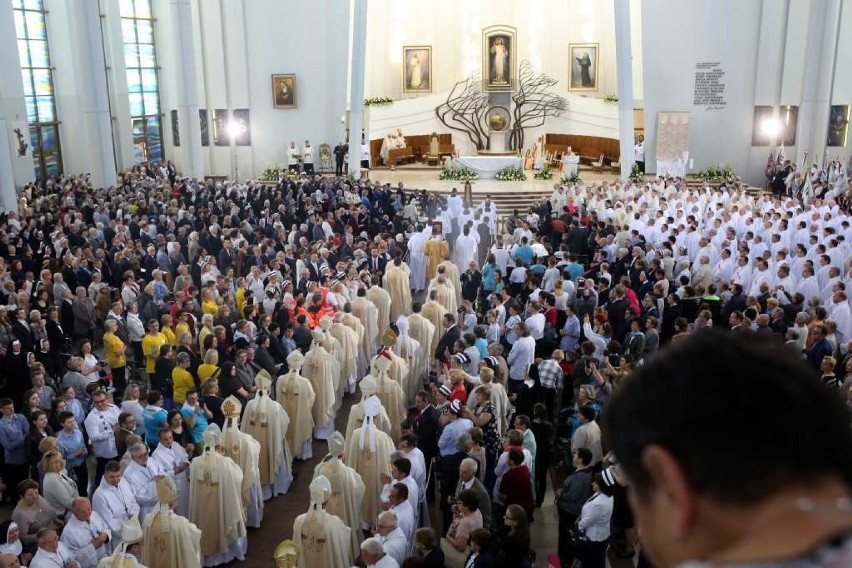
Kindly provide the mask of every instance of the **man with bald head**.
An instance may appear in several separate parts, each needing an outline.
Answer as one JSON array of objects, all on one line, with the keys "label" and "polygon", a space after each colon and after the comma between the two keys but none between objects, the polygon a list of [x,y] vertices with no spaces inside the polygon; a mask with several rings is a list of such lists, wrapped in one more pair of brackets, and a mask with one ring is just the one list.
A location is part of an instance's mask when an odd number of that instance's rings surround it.
[{"label": "man with bald head", "polygon": [[65,545],[80,568],[96,568],[99,561],[112,553],[111,532],[107,523],[97,512],[93,511],[89,499],[80,496],[72,502],[72,513],[63,531],[60,542]]},{"label": "man with bald head", "polygon": [[479,464],[474,458],[464,458],[459,467],[459,479],[454,496],[457,499],[460,492],[467,489],[472,491],[476,494],[478,502],[478,510],[481,511],[484,529],[490,528],[492,517],[491,499],[486,489],[477,476],[478,468]]},{"label": "man with bald head", "polygon": [[10,552],[0,553],[0,568],[19,568],[20,564],[16,555]]}]

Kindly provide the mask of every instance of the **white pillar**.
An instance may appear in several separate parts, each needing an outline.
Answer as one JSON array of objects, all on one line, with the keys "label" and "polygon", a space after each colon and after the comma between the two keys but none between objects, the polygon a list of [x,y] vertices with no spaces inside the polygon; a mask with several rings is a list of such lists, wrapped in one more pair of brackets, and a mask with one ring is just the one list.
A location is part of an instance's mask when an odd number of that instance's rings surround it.
[{"label": "white pillar", "polygon": [[616,66],[619,124],[620,155],[621,173],[622,178],[626,179],[631,173],[635,159],[634,138],[634,110],[632,60],[630,17],[630,0],[614,0],[614,9],[616,40]]},{"label": "white pillar", "polygon": [[[72,22],[80,67],[74,71],[86,80],[79,81],[81,110],[88,146],[87,156],[90,161],[90,168],[86,170],[92,174],[94,187],[107,187],[115,184],[117,171],[115,161],[108,91],[106,77],[106,68],[101,26],[101,18],[97,2],[83,2],[78,5],[75,15],[76,22]],[[74,142],[70,140],[64,140],[66,144]]]},{"label": "white pillar", "polygon": [[0,78],[0,143],[0,205],[8,211],[17,209],[17,188],[35,180],[34,167],[31,148],[26,157],[17,157],[17,147],[12,137],[14,128],[23,127],[26,142],[31,145],[24,96],[23,86],[12,6],[11,2],[0,2]]},{"label": "white pillar", "polygon": [[354,6],[352,44],[350,48],[351,81],[350,94],[349,125],[349,158],[348,167],[350,175],[354,175],[356,179],[360,177],[361,143],[361,132],[364,122],[364,104],[366,45],[368,0],[352,0]]},{"label": "white pillar", "polygon": [[196,81],[196,68],[197,62],[194,50],[194,33],[191,0],[171,0],[171,10],[173,39],[178,48],[176,71],[177,82],[175,86],[176,100],[181,137],[181,144],[186,146],[186,163],[177,165],[185,176],[203,178],[203,160],[200,131],[199,106],[199,93]]},{"label": "white pillar", "polygon": [[[812,0],[807,31],[802,101],[799,113],[797,143],[799,158],[806,152],[810,153],[808,161],[821,167],[827,144],[828,124],[840,26],[841,0]],[[810,164],[801,164],[802,168],[807,169]]]}]

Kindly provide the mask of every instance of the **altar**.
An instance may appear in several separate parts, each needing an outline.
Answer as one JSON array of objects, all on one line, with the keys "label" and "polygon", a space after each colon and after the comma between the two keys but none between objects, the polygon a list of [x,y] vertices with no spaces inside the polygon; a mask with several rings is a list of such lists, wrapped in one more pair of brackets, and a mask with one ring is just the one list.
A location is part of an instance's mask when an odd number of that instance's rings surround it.
[{"label": "altar", "polygon": [[469,168],[478,174],[481,179],[493,179],[500,170],[509,167],[513,167],[519,169],[523,169],[523,158],[518,156],[493,156],[479,155],[477,156],[465,156],[454,158],[452,162],[453,169],[459,169],[463,167]]}]

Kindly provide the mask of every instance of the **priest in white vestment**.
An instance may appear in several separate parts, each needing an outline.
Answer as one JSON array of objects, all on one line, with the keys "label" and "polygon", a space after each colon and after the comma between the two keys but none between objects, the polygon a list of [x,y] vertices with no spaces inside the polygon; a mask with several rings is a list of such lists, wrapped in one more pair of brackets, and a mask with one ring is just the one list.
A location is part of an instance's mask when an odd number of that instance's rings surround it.
[{"label": "priest in white vestment", "polygon": [[341,365],[341,381],[348,392],[354,392],[354,387],[358,372],[357,361],[360,347],[358,333],[353,329],[343,324],[344,313],[339,311],[335,313],[332,324],[327,332],[337,340],[341,347],[340,363]]},{"label": "priest in white vestment", "polygon": [[93,511],[90,501],[84,497],[78,497],[73,501],[71,510],[59,541],[65,545],[74,560],[79,564],[80,568],[97,568],[99,561],[110,555],[112,551],[112,534],[109,526],[106,522],[97,512]]},{"label": "priest in white vestment", "polygon": [[[331,357],[332,372],[335,390],[335,411],[339,409],[342,405],[342,399],[344,390],[348,387],[348,377],[344,377],[342,361],[343,357],[343,347],[336,337],[329,332],[333,323],[333,319],[328,316],[324,316],[320,319],[318,328],[313,331],[322,332],[320,343]],[[315,339],[321,337],[317,333]]]},{"label": "priest in white vestment", "polygon": [[378,309],[366,296],[366,289],[359,287],[356,299],[351,303],[352,315],[356,318],[363,324],[365,333],[362,339],[361,347],[368,360],[376,351],[377,343],[379,339],[378,326]]},{"label": "priest in white vestment", "polygon": [[390,476],[390,455],[394,450],[394,445],[390,437],[375,426],[374,421],[380,410],[380,405],[374,400],[368,399],[365,403],[365,420],[363,426],[356,428],[347,440],[345,455],[346,465],[352,468],[359,474],[365,485],[365,490],[361,508],[361,518],[362,528],[367,529],[373,524],[379,511],[379,497],[383,486],[382,475]]},{"label": "priest in white vestment", "polygon": [[407,363],[409,370],[403,382],[403,390],[405,395],[404,404],[408,407],[413,405],[415,395],[423,386],[423,377],[425,373],[428,355],[426,351],[418,341],[410,336],[409,319],[400,315],[396,322],[399,333],[394,346],[394,353]]},{"label": "priest in white vestment", "polygon": [[100,483],[92,495],[92,509],[99,514],[109,526],[111,531],[111,542],[115,543],[119,541],[124,522],[133,517],[138,517],[140,508],[131,489],[129,482],[122,478],[119,462],[111,461],[106,464],[105,471]]},{"label": "priest in white vestment", "polygon": [[164,429],[159,432],[159,443],[151,455],[148,464],[154,476],[166,475],[172,477],[178,490],[178,504],[177,513],[183,516],[189,515],[189,484],[188,477],[189,461],[188,454],[180,444],[173,441],[173,435],[170,429]]},{"label": "priest in white vestment", "polygon": [[354,560],[350,545],[351,533],[357,531],[357,527],[347,526],[339,516],[329,513],[326,509],[327,504],[332,495],[332,486],[328,479],[323,476],[318,476],[309,484],[311,503],[308,512],[297,517],[293,527],[294,540],[299,544],[298,568],[349,568]]},{"label": "priest in white vestment", "polygon": [[383,278],[383,283],[384,289],[388,292],[390,299],[390,307],[389,316],[390,320],[395,322],[400,316],[404,316],[411,313],[412,305],[412,301],[410,285],[409,270],[408,266],[398,256],[393,259],[392,263],[387,269]]},{"label": "priest in white vestment", "polygon": [[359,528],[361,520],[361,508],[365,490],[364,483],[359,474],[341,460],[345,449],[345,440],[339,432],[335,432],[328,440],[329,453],[316,467],[314,471],[314,478],[321,476],[327,478],[331,485],[331,493],[325,506],[327,512],[340,518],[347,527],[352,527],[350,542],[351,552],[354,558],[358,556],[362,532]]},{"label": "priest in white vestment", "polygon": [[65,544],[59,541],[59,538],[55,530],[47,530],[38,536],[37,541],[38,549],[29,564],[29,568],[80,568],[79,563],[74,560],[72,554]]},{"label": "priest in white vestment", "polygon": [[374,421],[377,428],[389,435],[391,432],[391,423],[387,412],[382,405],[381,401],[376,395],[378,385],[376,380],[373,376],[368,374],[360,381],[359,385],[362,396],[360,401],[351,407],[347,424],[345,439],[349,440],[354,430],[362,426],[365,418],[364,407],[367,400],[372,398],[379,406],[379,412]]},{"label": "priest in white vestment", "polygon": [[122,524],[120,532],[120,546],[114,546],[115,550],[111,556],[104,558],[98,563],[98,568],[147,568],[136,560],[141,555],[143,536],[143,531],[137,516],[132,516]]},{"label": "priest in white vestment", "polygon": [[373,303],[377,309],[377,331],[379,339],[386,332],[390,324],[391,302],[391,296],[389,292],[379,286],[377,277],[374,278],[373,284],[367,292],[367,299]]},{"label": "priest in white vestment", "polygon": [[404,401],[405,395],[400,381],[395,380],[389,375],[389,371],[396,363],[404,365],[403,361],[387,349],[383,349],[374,359],[372,372],[376,379],[377,385],[376,395],[382,403],[383,408],[387,411],[391,424],[391,437],[394,442],[398,440],[401,434],[401,425],[406,417],[406,409]]},{"label": "priest in white vestment", "polygon": [[314,437],[321,439],[327,439],[334,431],[334,420],[336,413],[336,391],[334,379],[335,369],[339,369],[339,362],[335,368],[336,362],[323,346],[324,332],[315,328],[312,332],[314,339],[311,349],[306,356],[302,370],[310,382],[316,395],[312,409],[314,424]]},{"label": "priest in white vestment", "polygon": [[139,521],[143,523],[146,517],[157,505],[156,477],[148,465],[149,459],[148,448],[143,442],[131,446],[128,450],[132,459],[123,472],[123,477],[129,484],[139,508]]},{"label": "priest in white vestment", "polygon": [[279,377],[276,387],[276,400],[283,408],[291,420],[286,433],[287,443],[292,452],[297,452],[293,457],[303,460],[310,459],[312,455],[312,435],[314,424],[312,413],[312,409],[316,395],[310,381],[300,374],[305,358],[297,348],[286,357],[289,370],[287,374]]},{"label": "priest in white vestment", "polygon": [[467,267],[471,260],[477,260],[478,240],[478,234],[472,234],[469,225],[464,225],[462,229],[462,234],[457,237],[454,248],[455,266]]},{"label": "priest in white vestment", "polygon": [[431,234],[431,229],[426,229],[423,231],[415,232],[408,241],[407,245],[409,252],[409,264],[410,268],[409,281],[411,289],[416,292],[425,289],[427,260],[424,253],[424,246],[426,242]]},{"label": "priest in white vestment", "polygon": [[200,549],[201,531],[188,519],[177,514],[172,510],[177,504],[177,492],[173,480],[168,477],[157,478],[157,493],[158,509],[146,517],[144,524],[144,539],[142,549],[142,561],[150,568],[201,568],[201,556]]},{"label": "priest in white vestment", "polygon": [[431,291],[436,291],[436,301],[443,307],[446,312],[456,314],[458,311],[458,305],[454,286],[450,280],[446,275],[439,272],[435,279],[431,282],[428,291],[431,298]]},{"label": "priest in white vestment", "polygon": [[230,396],[222,403],[222,411],[225,417],[225,422],[217,449],[236,463],[242,472],[241,491],[241,497],[245,513],[245,526],[259,528],[263,518],[264,507],[263,494],[261,487],[259,467],[261,446],[257,439],[240,431],[240,417],[242,409],[241,402],[234,396]]},{"label": "priest in white vestment", "polygon": [[286,494],[293,480],[292,469],[292,457],[286,441],[286,435],[290,420],[285,410],[268,396],[272,383],[269,373],[262,369],[255,377],[256,394],[254,398],[247,402],[241,424],[241,430],[256,439],[260,445],[259,466],[259,477],[264,501],[281,494]]},{"label": "priest in white vestment", "polygon": [[209,567],[230,562],[235,559],[244,561],[248,543],[246,534],[245,509],[242,499],[242,490],[243,474],[239,466],[230,458],[217,452],[216,448],[221,432],[216,424],[211,424],[205,432],[204,439],[205,448],[202,455],[194,460],[190,483],[191,491],[189,519],[201,530],[200,548],[203,566]]}]

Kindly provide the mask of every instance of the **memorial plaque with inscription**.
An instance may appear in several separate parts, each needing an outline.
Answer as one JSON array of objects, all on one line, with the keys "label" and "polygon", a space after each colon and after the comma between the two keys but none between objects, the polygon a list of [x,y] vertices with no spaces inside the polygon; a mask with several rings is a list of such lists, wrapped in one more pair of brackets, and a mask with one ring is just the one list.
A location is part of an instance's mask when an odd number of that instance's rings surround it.
[{"label": "memorial plaque with inscription", "polygon": [[725,91],[726,85],[723,80],[726,74],[719,62],[698,62],[695,69],[694,92],[694,105],[705,107],[705,111],[719,110],[723,110],[727,103],[725,97]]}]

